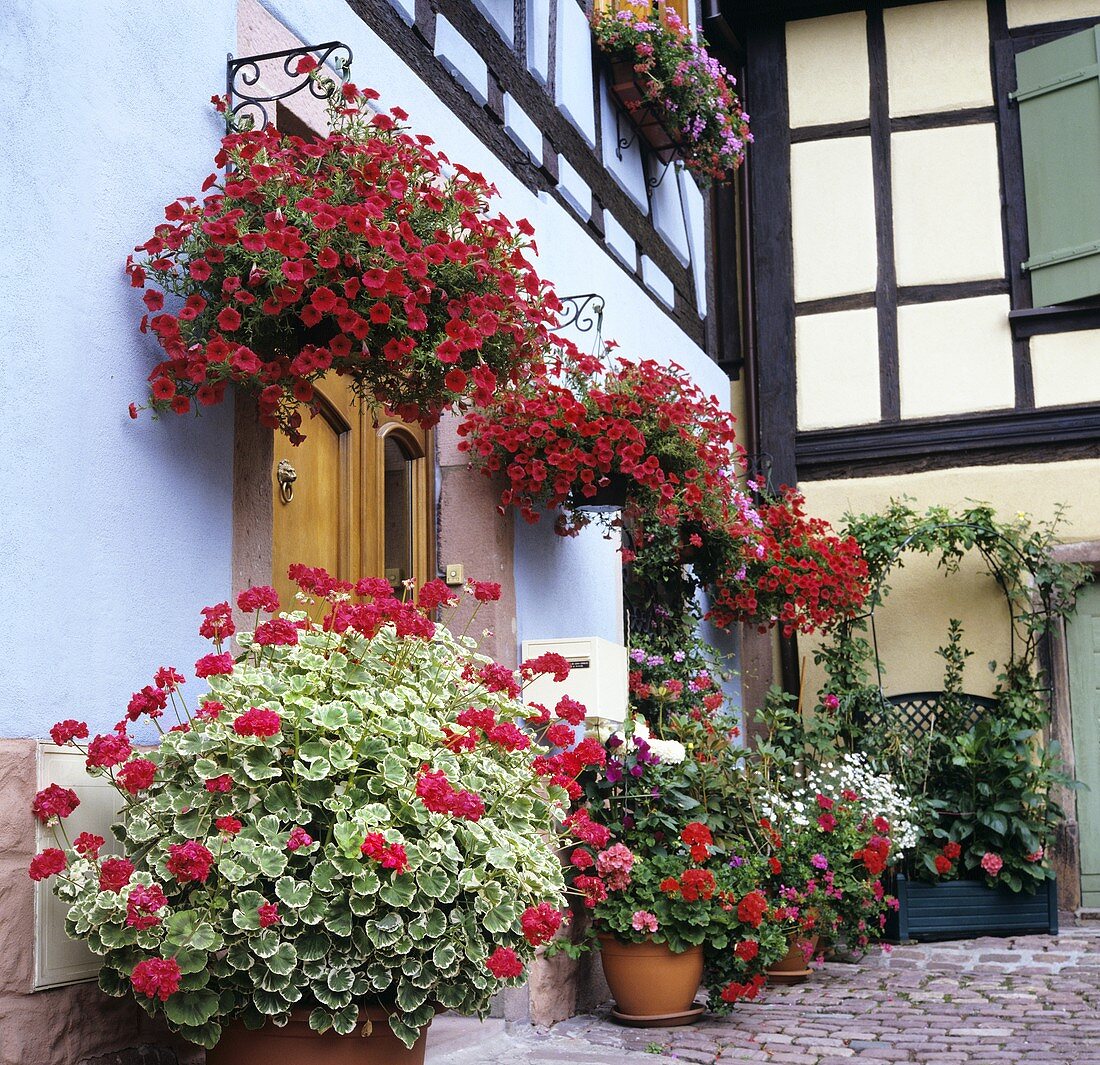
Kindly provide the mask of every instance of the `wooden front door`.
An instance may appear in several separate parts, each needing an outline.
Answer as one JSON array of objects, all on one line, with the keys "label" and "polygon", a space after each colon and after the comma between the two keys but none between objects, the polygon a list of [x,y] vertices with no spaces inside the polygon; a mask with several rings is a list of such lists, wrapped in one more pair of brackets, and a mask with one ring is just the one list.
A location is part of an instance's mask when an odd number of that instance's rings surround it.
[{"label": "wooden front door", "polygon": [[322,567],[341,579],[354,580],[362,576],[387,576],[399,592],[405,579],[420,585],[433,576],[434,491],[430,433],[392,419],[375,424],[370,414],[355,402],[347,380],[334,376],[317,385],[322,411],[302,426],[307,439],[296,448],[281,434],[276,434],[273,469],[273,583],[285,608],[293,608],[295,588],[287,578],[287,567],[296,562]]},{"label": "wooden front door", "polygon": [[1082,906],[1088,909],[1100,909],[1100,586],[1093,584],[1081,590],[1078,596],[1076,613],[1068,620],[1067,633],[1074,749],[1077,778],[1088,788],[1076,791],[1078,831],[1080,841]]}]

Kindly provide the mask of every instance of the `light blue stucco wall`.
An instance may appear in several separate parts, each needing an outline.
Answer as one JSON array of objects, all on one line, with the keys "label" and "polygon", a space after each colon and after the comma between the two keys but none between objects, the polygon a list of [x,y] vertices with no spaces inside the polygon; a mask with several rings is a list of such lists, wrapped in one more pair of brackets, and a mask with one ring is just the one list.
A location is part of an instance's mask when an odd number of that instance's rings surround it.
[{"label": "light blue stucco wall", "polygon": [[224,86],[225,57],[235,39],[236,0],[180,0],[149,5],[105,0],[7,0],[0,21],[4,91],[0,107],[5,146],[0,165],[0,376],[0,562],[6,606],[0,661],[0,738],[39,736],[59,717],[80,717],[102,730],[120,719],[131,691],[150,680],[155,666],[170,662],[187,671],[208,645],[197,636],[198,608],[228,596],[231,570],[232,404],[205,412],[203,417],[131,422],[126,406],[145,395],[145,379],[156,358],[155,346],[136,331],[142,303],[123,275],[124,258],[162,219],[163,206],[180,194],[195,193],[211,167],[222,127],[207,100]]}]

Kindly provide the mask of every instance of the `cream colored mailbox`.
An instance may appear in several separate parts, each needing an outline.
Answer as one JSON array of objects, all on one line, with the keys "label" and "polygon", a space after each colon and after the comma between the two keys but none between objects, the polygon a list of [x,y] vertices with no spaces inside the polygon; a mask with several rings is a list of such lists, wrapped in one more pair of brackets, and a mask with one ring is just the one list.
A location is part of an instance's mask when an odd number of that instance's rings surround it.
[{"label": "cream colored mailbox", "polygon": [[556,682],[551,675],[539,677],[525,688],[524,698],[527,703],[540,703],[551,708],[565,694],[586,706],[588,719],[601,719],[607,722],[620,723],[625,720],[628,698],[628,657],[627,648],[598,637],[576,637],[550,640],[523,641],[522,649],[524,661],[551,652],[561,654],[571,665],[570,674],[564,682]]}]

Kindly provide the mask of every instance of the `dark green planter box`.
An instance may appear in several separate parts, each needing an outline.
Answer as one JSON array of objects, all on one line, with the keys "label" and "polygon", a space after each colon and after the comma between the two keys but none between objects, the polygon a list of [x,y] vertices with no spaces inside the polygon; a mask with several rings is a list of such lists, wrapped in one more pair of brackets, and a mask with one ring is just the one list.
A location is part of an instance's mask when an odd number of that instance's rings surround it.
[{"label": "dark green planter box", "polygon": [[987,935],[1058,934],[1058,919],[1056,880],[1049,880],[1033,895],[988,887],[979,881],[957,881],[933,884],[910,880],[900,873],[895,887],[900,909],[888,912],[886,936],[890,941],[964,939]]}]

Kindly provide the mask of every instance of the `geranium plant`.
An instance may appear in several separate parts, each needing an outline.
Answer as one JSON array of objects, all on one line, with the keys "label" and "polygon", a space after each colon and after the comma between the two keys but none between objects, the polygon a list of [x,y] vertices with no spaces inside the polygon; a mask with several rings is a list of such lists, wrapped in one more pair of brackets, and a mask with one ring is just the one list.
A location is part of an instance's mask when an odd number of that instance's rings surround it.
[{"label": "geranium plant", "polygon": [[835,944],[842,943],[850,954],[859,955],[882,936],[888,907],[897,908],[897,900],[888,894],[882,881],[885,873],[917,839],[917,827],[912,819],[912,803],[888,777],[875,771],[855,754],[838,765],[810,766],[804,778],[787,779],[781,789],[761,796],[761,822],[770,842],[771,886],[804,936],[816,936]]},{"label": "geranium plant", "polygon": [[[787,948],[782,910],[777,913],[759,889],[766,873],[760,859],[729,858],[716,844],[709,829],[702,822],[688,822],[670,835],[655,839],[645,824],[627,817],[614,823],[614,834],[583,807],[571,817],[570,827],[580,843],[569,854],[571,888],[582,897],[592,917],[591,932],[627,943],[649,941],[666,944],[675,954],[700,945],[704,948],[704,983],[708,991],[708,1007],[718,1013],[728,1012],[740,998],[755,998],[764,985],[766,966],[782,957]],[[594,813],[605,817],[608,811],[597,809]]]},{"label": "geranium plant", "polygon": [[[104,839],[83,834],[67,841],[63,821],[77,804],[75,792],[53,786],[37,795],[34,813],[60,833],[60,843],[33,858],[31,878],[56,876],[55,891],[68,908],[67,929],[103,958],[100,986],[114,996],[130,993],[188,1039],[210,1048],[232,1018],[253,1029],[303,1008],[314,1030],[351,1031],[363,1004],[385,1004],[393,1031],[409,1046],[440,1007],[482,1013],[500,984],[520,978],[535,946],[549,940],[561,923],[563,873],[551,839],[572,777],[584,768],[584,750],[565,760],[546,755],[523,724],[528,711],[519,700],[523,679],[547,670],[565,677],[569,666],[557,655],[526,663],[518,675],[477,653],[473,639],[453,635],[433,618],[456,597],[438,581],[424,585],[417,604],[398,602],[386,580],[336,581],[320,570],[292,566],[304,609],[276,615],[279,603],[272,588],[249,588],[237,601],[258,623],[237,635],[238,656],[225,648],[235,629],[228,602],[204,609],[201,632],[216,644],[194,667],[210,688],[195,703],[184,698],[184,676],[168,667],[133,697],[116,730],[89,738],[88,725],[70,719],[51,730],[55,742],[77,746],[91,773],[108,778],[127,800],[123,822],[114,828],[123,855],[103,857]],[[155,750],[137,750],[127,732],[132,722],[150,717],[163,733]],[[474,582],[470,591],[480,602],[499,595],[499,586]]]},{"label": "geranium plant", "polygon": [[[468,399],[486,403],[499,381],[520,377],[529,361],[540,357],[556,300],[529,262],[531,226],[488,210],[495,190],[486,179],[432,150],[430,138],[410,132],[400,107],[380,114],[370,108],[377,92],[334,83],[311,70],[329,96],[329,133],[308,139],[267,128],[228,131],[214,162],[222,170],[205,179],[203,200],[183,195],[165,209],[165,221],[126,263],[132,286],[146,289],[141,330],[153,333],[165,356],[150,374],[152,410],[179,413],[220,402],[230,384],[257,395],[261,422],[302,440],[302,407],[316,410],[313,383],[330,371],[348,376],[362,401],[430,427],[449,408]],[[316,62],[307,56],[298,68],[310,70]]]},{"label": "geranium plant", "polygon": [[727,179],[743,160],[746,145],[752,141],[747,118],[736,95],[736,79],[707,52],[703,39],[697,40],[672,9],[658,3],[654,14],[644,14],[635,3],[615,11],[614,6],[597,5],[591,21],[597,48],[611,60],[626,63],[632,68],[640,98],[626,104],[634,113],[643,108],[656,114],[675,144],[686,168],[704,184]]},{"label": "geranium plant", "polygon": [[[654,601],[654,586],[672,585],[673,614],[688,611],[700,586],[714,593],[709,617],[724,627],[741,620],[766,628],[778,623],[786,633],[813,630],[856,608],[866,591],[866,569],[855,541],[834,535],[825,522],[805,516],[802,497],[792,490],[758,504],[741,480],[745,468],[732,417],[713,396],[707,396],[678,365],[587,356],[563,342],[545,368],[499,393],[487,407],[471,410],[459,428],[460,446],[487,475],[503,474],[506,483],[500,500],[533,523],[546,508],[561,508],[556,529],[565,536],[596,519],[624,526],[631,541],[622,554],[646,589],[640,597]],[[593,515],[585,505],[617,478],[626,484],[622,516]]]}]

